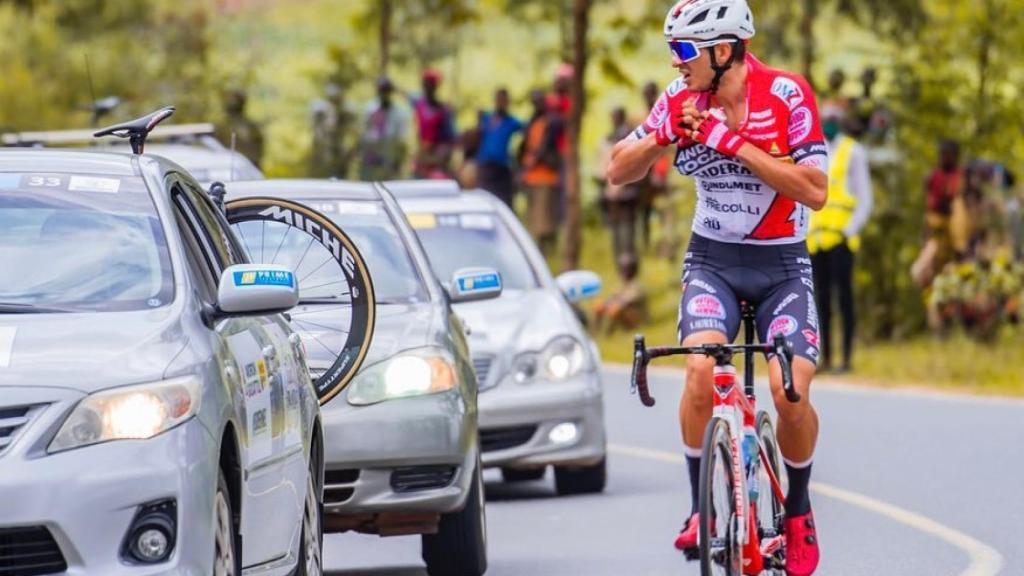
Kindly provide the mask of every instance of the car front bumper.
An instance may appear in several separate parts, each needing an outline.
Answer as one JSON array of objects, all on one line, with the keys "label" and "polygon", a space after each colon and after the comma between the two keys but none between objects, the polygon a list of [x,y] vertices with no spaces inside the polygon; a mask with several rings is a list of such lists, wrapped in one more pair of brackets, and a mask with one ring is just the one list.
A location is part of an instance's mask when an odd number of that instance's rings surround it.
[{"label": "car front bumper", "polygon": [[[117,441],[51,454],[46,454],[46,445],[80,394],[67,392],[63,400],[51,404],[30,422],[19,441],[0,457],[0,529],[39,527],[50,532],[67,566],[66,575],[117,574],[144,575],[167,574],[198,575],[210,573],[213,556],[213,518],[212,495],[216,484],[217,459],[209,455],[215,443],[205,428],[195,419],[156,437],[146,440]],[[168,500],[175,500],[177,533],[173,552],[166,562],[147,565],[129,563],[122,554],[128,531],[138,511],[145,505]]]},{"label": "car front bumper", "polygon": [[[326,514],[358,515],[389,513],[448,513],[462,508],[470,488],[479,452],[476,415],[459,392],[452,392],[387,401],[367,406],[353,406],[340,399],[323,407],[324,450],[326,466],[324,504]],[[403,479],[420,478],[423,482],[418,489],[410,489]]]},{"label": "car front bumper", "polygon": [[[482,442],[482,460],[485,467],[501,466],[527,468],[549,465],[593,465],[605,458],[606,444],[601,383],[599,373],[595,371],[583,373],[564,382],[536,382],[525,384],[516,383],[507,378],[499,385],[479,395],[480,431]],[[554,428],[564,424],[575,425],[576,433],[572,440],[554,441],[550,436]]]}]

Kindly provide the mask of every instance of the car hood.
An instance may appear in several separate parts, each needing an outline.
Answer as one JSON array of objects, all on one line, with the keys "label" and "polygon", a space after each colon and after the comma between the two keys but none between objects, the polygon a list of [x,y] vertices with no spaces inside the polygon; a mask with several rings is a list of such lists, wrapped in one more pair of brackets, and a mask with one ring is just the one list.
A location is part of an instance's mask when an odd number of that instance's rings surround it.
[{"label": "car hood", "polygon": [[161,379],[172,360],[186,345],[183,327],[170,306],[161,309],[133,312],[11,315],[0,316],[0,387],[19,386],[42,386],[67,388],[89,393],[106,388]]},{"label": "car hood", "polygon": [[534,289],[530,290],[507,290],[497,299],[457,304],[453,308],[468,326],[470,350],[501,354],[541,349],[554,337],[566,334],[580,336],[579,324],[560,292],[553,289]]},{"label": "car hood", "polygon": [[[396,354],[401,351],[431,345],[441,345],[442,341],[438,333],[436,311],[437,305],[429,302],[419,303],[379,304],[376,308],[375,326],[369,350],[362,366],[366,367]],[[306,343],[309,365],[314,371],[325,368],[336,358],[324,348],[316,344]],[[317,322],[316,316],[310,315],[304,318]]]}]

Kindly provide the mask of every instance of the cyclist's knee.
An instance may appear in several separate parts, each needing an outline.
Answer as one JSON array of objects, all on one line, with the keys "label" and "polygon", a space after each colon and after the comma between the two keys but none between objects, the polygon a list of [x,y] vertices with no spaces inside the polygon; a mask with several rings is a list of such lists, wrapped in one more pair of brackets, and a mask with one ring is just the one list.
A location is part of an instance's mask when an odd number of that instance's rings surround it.
[{"label": "cyclist's knee", "polygon": [[795,358],[792,364],[794,387],[801,397],[800,401],[795,403],[788,401],[782,383],[781,370],[777,362],[773,360],[770,365],[770,383],[772,396],[780,419],[792,424],[798,424],[810,415],[813,410],[809,396],[811,380],[815,371],[813,363],[801,358]]},{"label": "cyclist's knee", "polygon": [[687,359],[685,392],[683,401],[701,404],[708,404],[712,403],[713,371],[715,363],[713,359],[697,355],[690,355]]}]

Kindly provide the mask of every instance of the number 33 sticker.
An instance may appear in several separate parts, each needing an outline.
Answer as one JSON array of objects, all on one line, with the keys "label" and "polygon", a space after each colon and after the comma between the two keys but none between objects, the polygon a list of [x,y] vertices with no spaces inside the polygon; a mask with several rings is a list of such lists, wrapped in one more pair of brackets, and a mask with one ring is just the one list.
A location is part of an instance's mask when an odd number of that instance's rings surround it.
[{"label": "number 33 sticker", "polygon": [[52,188],[61,187],[61,179],[57,177],[32,176],[28,178],[28,186],[35,187],[48,187]]}]

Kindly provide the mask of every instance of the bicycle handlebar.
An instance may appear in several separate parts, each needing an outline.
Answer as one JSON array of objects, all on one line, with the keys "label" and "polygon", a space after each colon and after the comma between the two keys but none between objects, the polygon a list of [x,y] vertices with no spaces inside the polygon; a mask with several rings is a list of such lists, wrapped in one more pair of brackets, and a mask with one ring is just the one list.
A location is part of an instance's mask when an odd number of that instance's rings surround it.
[{"label": "bicycle handlebar", "polygon": [[634,339],[634,355],[631,376],[631,394],[639,394],[642,403],[648,407],[654,406],[656,401],[650,394],[647,378],[647,368],[650,361],[655,358],[676,355],[702,354],[720,361],[729,362],[735,353],[753,353],[760,352],[766,355],[773,354],[779,359],[784,389],[787,400],[792,403],[800,402],[801,397],[794,387],[791,362],[794,354],[783,336],[775,336],[771,344],[743,345],[709,344],[691,347],[661,347],[647,348],[644,336],[637,334]]}]

